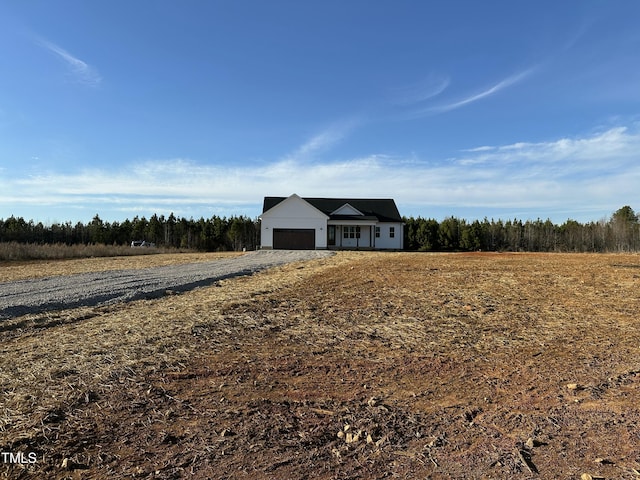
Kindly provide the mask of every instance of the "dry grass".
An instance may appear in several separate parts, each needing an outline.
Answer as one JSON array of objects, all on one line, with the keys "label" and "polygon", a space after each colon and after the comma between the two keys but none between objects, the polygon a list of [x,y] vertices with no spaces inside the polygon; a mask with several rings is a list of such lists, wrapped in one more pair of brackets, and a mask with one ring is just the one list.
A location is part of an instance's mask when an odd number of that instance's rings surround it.
[{"label": "dry grass", "polygon": [[159,248],[132,248],[127,245],[81,244],[68,245],[63,243],[47,244],[12,242],[0,242],[0,261],[57,260],[76,258],[104,257],[117,256],[151,255],[159,253],[175,252],[175,249]]},{"label": "dry grass", "polygon": [[638,478],[640,467],[640,424],[639,299],[640,257],[635,255],[483,254],[349,253],[313,262],[290,265],[180,295],[99,309],[80,309],[21,318],[0,324],[0,450],[37,452],[41,461],[27,467],[5,466],[6,473],[27,478],[184,478],[385,478],[393,474],[405,478],[579,478],[582,473],[609,478]]},{"label": "dry grass", "polygon": [[39,260],[23,261],[0,262],[0,282],[4,282],[32,278],[36,278],[92,272],[131,269],[137,269],[178,264],[193,263],[243,255],[241,252],[217,252],[215,253],[160,253],[144,255],[103,257],[72,259]]}]

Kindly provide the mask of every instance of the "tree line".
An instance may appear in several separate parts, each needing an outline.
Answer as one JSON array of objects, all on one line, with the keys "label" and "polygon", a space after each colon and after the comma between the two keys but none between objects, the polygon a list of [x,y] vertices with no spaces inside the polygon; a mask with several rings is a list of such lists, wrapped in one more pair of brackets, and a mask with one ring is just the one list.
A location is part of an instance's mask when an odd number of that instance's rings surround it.
[{"label": "tree line", "polygon": [[105,222],[96,214],[89,223],[76,222],[56,223],[46,226],[40,222],[27,221],[23,218],[13,216],[4,220],[0,219],[0,242],[9,242],[47,244],[65,244],[69,245],[86,244],[127,245],[134,241],[141,240],[152,243],[159,247],[198,250],[202,251],[253,250],[259,246],[259,228],[257,220],[242,216],[201,218],[197,220],[176,217],[172,212],[168,217],[155,214],[148,219],[143,216],[121,222]]},{"label": "tree line", "polygon": [[433,219],[415,218],[405,218],[405,248],[410,250],[429,251],[476,251],[480,250],[497,251],[562,252],[621,252],[640,251],[640,226],[638,217],[630,206],[624,206],[615,212],[610,219],[602,219],[596,222],[582,223],[569,219],[561,225],[554,224],[548,219],[523,222],[517,219],[504,221],[491,219],[469,222],[453,217],[449,217],[440,222]]},{"label": "tree line", "polygon": [[[609,218],[583,224],[570,219],[559,226],[548,220],[487,220],[470,222],[452,216],[440,221],[418,217],[404,217],[405,249],[423,251],[478,251],[585,252],[617,252],[640,251],[640,224],[638,216],[630,206],[623,206]],[[97,215],[88,223],[56,223],[47,226],[15,216],[0,221],[0,242],[77,245],[82,244],[127,245],[134,240],[142,240],[164,247],[205,251],[254,250],[260,246],[260,220],[244,216],[201,218],[197,220],[176,217],[172,212],[168,217],[155,215],[149,218],[139,217],[121,222],[105,222]]]}]

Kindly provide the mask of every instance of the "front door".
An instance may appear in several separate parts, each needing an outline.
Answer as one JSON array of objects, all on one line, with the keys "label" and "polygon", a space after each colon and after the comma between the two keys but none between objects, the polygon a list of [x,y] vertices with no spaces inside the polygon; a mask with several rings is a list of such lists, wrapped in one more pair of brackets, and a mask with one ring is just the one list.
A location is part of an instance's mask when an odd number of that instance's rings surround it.
[{"label": "front door", "polygon": [[336,230],[335,225],[329,225],[327,229],[327,245],[330,246],[335,246],[336,234]]}]

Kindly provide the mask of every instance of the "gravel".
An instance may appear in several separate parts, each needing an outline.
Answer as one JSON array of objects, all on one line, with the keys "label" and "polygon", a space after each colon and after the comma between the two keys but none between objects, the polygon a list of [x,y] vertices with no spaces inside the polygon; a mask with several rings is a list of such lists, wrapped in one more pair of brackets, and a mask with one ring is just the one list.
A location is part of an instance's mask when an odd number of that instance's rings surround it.
[{"label": "gravel", "polygon": [[254,273],[272,267],[296,261],[303,261],[331,256],[333,252],[321,251],[260,250],[237,257],[206,262],[139,269],[89,273],[0,283],[0,320],[7,319],[26,314],[85,306],[96,306],[141,299],[156,298],[166,295],[168,291],[178,293],[213,284],[220,280]]}]

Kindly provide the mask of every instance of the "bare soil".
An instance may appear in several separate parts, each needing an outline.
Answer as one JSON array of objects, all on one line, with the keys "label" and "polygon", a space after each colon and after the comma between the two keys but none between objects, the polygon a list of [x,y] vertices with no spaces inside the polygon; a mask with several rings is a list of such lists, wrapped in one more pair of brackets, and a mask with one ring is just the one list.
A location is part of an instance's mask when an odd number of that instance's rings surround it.
[{"label": "bare soil", "polygon": [[333,257],[279,267],[184,294],[105,307],[42,313],[3,322],[0,334],[0,451],[36,453],[36,463],[0,464],[0,471],[10,478],[227,478],[232,479],[523,478],[640,478],[640,257],[636,255],[340,253]]}]

